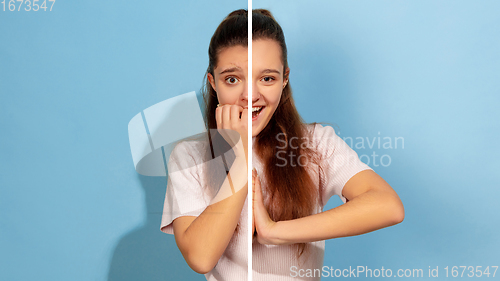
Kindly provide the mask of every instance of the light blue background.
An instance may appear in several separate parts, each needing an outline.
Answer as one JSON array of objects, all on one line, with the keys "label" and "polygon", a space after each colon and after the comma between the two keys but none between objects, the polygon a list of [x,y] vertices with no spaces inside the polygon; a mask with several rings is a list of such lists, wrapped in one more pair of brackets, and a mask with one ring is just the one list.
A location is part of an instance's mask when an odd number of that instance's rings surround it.
[{"label": "light blue background", "polygon": [[[165,179],[139,176],[134,169],[127,136],[127,123],[138,112],[167,98],[199,89],[208,63],[207,50],[210,38],[218,24],[229,11],[247,6],[233,1],[120,2],[98,1],[73,2],[57,0],[52,12],[0,12],[0,169],[0,280],[205,280],[185,264],[172,236],[161,233],[159,227],[165,189]],[[499,265],[499,172],[499,115],[496,111],[500,101],[500,22],[498,1],[442,1],[254,1],[253,8],[270,8],[284,29],[289,50],[290,79],[299,111],[308,122],[319,121],[334,123],[341,137],[384,138],[404,137],[404,149],[357,149],[359,154],[389,155],[392,163],[387,167],[373,167],[399,194],[405,206],[406,216],[402,224],[364,235],[327,241],[325,265],[337,268],[362,265],[371,268],[411,269],[422,268],[426,277],[428,266],[439,266],[441,278],[447,265],[488,266]],[[331,199],[329,207],[337,206],[339,199]]]},{"label": "light blue background", "polygon": [[246,1],[198,1],[56,1],[52,12],[0,11],[0,145],[1,149],[0,206],[0,280],[205,280],[204,276],[196,273],[188,267],[177,247],[173,236],[159,231],[166,186],[165,178],[144,177],[135,172],[129,144],[127,126],[132,117],[146,108],[166,99],[192,91],[199,91],[208,62],[207,50],[211,36],[222,19],[232,10],[248,7]]}]

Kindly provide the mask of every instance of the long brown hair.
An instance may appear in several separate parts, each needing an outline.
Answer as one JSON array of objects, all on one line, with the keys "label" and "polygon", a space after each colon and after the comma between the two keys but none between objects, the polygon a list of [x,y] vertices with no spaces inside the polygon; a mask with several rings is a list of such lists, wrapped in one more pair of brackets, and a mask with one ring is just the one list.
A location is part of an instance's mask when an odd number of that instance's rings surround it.
[{"label": "long brown hair", "polygon": [[[316,153],[310,147],[310,134],[305,128],[306,124],[300,116],[294,104],[290,82],[283,89],[279,104],[267,126],[256,136],[254,149],[259,159],[264,165],[264,170],[269,198],[265,203],[270,216],[275,221],[291,220],[311,215],[314,211],[315,206],[321,201],[320,194],[321,194],[304,165],[300,165],[299,160],[302,164],[305,158],[309,163],[318,161]],[[248,18],[248,11],[241,9],[232,12],[222,21],[212,37],[209,48],[209,65],[206,72],[203,93],[205,104],[205,121],[208,129],[216,129],[215,110],[218,102],[215,90],[211,86],[207,78],[208,73],[214,75],[213,71],[218,62],[218,55],[223,48],[240,45],[247,48],[248,42],[248,34],[247,30]],[[269,10],[255,9],[252,13],[252,40],[270,39],[279,43],[281,50],[281,58],[283,65],[283,74],[288,67],[287,50],[283,31]],[[295,155],[290,164],[295,160],[295,165],[282,165],[277,155]],[[300,257],[306,248],[306,243],[297,243],[297,256]],[[283,140],[288,144],[293,139],[294,145],[283,145]]]}]

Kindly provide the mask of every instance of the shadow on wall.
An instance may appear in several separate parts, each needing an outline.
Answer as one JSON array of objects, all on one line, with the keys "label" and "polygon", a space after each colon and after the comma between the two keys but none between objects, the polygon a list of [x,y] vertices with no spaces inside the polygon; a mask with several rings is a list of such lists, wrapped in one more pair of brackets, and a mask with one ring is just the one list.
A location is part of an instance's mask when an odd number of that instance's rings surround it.
[{"label": "shadow on wall", "polygon": [[136,228],[122,237],[114,250],[109,268],[108,277],[108,281],[121,281],[138,280],[142,281],[167,280],[206,280],[204,275],[199,274],[190,269],[176,245],[175,240],[173,235],[166,234],[160,231],[161,218],[166,189],[166,177],[156,177],[144,176],[137,174],[145,193],[147,212],[147,216],[146,223]]}]

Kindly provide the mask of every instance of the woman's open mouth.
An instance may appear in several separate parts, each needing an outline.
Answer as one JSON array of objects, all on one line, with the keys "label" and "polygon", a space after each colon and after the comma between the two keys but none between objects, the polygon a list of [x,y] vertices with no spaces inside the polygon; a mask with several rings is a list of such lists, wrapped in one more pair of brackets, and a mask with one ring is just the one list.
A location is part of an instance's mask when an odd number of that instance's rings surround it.
[{"label": "woman's open mouth", "polygon": [[253,121],[256,120],[262,111],[264,107],[265,106],[262,106],[258,107],[252,107],[252,119]]}]

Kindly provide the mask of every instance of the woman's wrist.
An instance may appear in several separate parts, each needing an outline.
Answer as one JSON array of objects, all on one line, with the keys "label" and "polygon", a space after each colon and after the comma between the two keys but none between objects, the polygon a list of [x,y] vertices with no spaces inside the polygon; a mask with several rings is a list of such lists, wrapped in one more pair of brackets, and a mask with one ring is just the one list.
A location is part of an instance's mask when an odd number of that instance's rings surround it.
[{"label": "woman's wrist", "polygon": [[240,137],[240,138],[236,144],[232,147],[234,154],[235,152],[235,157],[245,157],[246,160],[248,152],[247,144],[247,140],[242,140],[244,139]]},{"label": "woman's wrist", "polygon": [[286,228],[287,221],[277,221],[279,222],[274,222],[272,227],[270,228],[269,239],[274,245],[282,245],[291,244],[286,241],[286,233],[287,232],[283,231],[285,226]]},{"label": "woman's wrist", "polygon": [[258,242],[262,244],[271,245],[282,245],[291,244],[293,243],[289,243],[284,239],[283,239],[285,236],[283,230],[283,226],[286,225],[286,221],[281,221],[277,222],[271,221],[269,226],[268,224],[267,231],[264,233],[259,233],[257,230],[257,234]]}]

